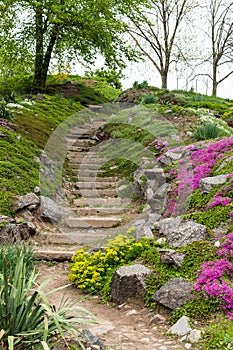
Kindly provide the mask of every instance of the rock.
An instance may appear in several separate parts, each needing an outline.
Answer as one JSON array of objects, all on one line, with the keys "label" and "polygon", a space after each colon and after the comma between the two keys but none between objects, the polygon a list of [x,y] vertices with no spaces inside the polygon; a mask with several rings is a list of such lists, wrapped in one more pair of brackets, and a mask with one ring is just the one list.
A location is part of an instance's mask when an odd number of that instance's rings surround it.
[{"label": "rock", "polygon": [[[83,338],[84,343],[85,343],[91,346],[90,347],[92,350],[93,348],[92,346],[98,346],[100,350],[105,348],[105,345],[98,339],[99,338],[95,336],[87,329],[83,329],[81,333],[81,337]],[[80,345],[80,342],[78,342],[78,345]],[[97,349],[96,347],[95,349]]]},{"label": "rock", "polygon": [[41,200],[39,214],[42,219],[46,221],[58,223],[61,217],[61,215],[58,207],[56,203],[51,199],[47,197],[43,196],[41,196]]},{"label": "rock", "polygon": [[143,300],[143,297],[146,290],[145,281],[146,277],[152,273],[152,270],[148,268],[141,264],[136,264],[129,266],[122,266],[116,270],[113,276],[112,282],[111,293],[113,301],[117,303],[117,304],[121,304],[127,301],[128,299],[133,298],[140,302]]},{"label": "rock", "polygon": [[171,151],[167,151],[159,161],[161,164],[166,166],[171,164],[176,161],[180,159],[182,155],[182,153],[176,153]]},{"label": "rock", "polygon": [[188,334],[191,329],[189,326],[189,318],[186,316],[182,316],[168,331],[169,333],[179,335],[177,336],[182,336]]},{"label": "rock", "polygon": [[138,226],[135,228],[136,232],[135,236],[136,240],[136,241],[140,241],[143,238],[154,238],[154,236],[150,228],[151,227],[149,227],[145,225],[140,225],[142,226]]},{"label": "rock", "polygon": [[159,314],[154,315],[151,319],[150,322],[151,326],[153,324],[162,325],[166,324],[166,318],[163,316]]},{"label": "rock", "polygon": [[15,219],[12,218],[4,215],[0,215],[0,224],[15,223]]},{"label": "rock", "polygon": [[201,338],[201,331],[196,329],[192,329],[189,334],[187,338],[188,341],[193,344],[193,343],[197,343]]},{"label": "rock", "polygon": [[172,278],[164,285],[157,291],[155,293],[152,298],[159,303],[170,309],[175,310],[175,309],[184,305],[184,303],[189,302],[191,298],[191,292],[192,284],[185,280],[186,279],[178,278]]},{"label": "rock", "polygon": [[5,139],[9,137],[4,133],[5,132],[0,131],[0,139]]},{"label": "rock", "polygon": [[192,344],[188,343],[186,343],[185,346],[186,349],[188,350],[192,348]]},{"label": "rock", "polygon": [[25,223],[18,224],[10,223],[3,227],[0,231],[0,244],[8,242],[13,241],[27,240],[28,239],[36,233],[36,228],[34,224],[30,222],[23,222]]},{"label": "rock", "polygon": [[27,208],[30,210],[33,210],[39,205],[40,201],[36,194],[34,193],[29,193],[27,194],[19,197],[19,198],[15,204],[15,210],[18,211]]},{"label": "rock", "polygon": [[227,177],[230,175],[224,174],[222,175],[220,175],[211,177],[207,177],[200,180],[199,186],[199,190],[203,193],[210,193],[213,188],[225,183],[227,181]]},{"label": "rock", "polygon": [[204,225],[198,224],[191,220],[182,222],[180,216],[175,218],[170,218],[161,220],[155,223],[155,227],[159,230],[159,234],[164,235],[167,241],[167,245],[173,247],[183,247],[190,243],[197,241],[206,239],[208,235],[207,229]]},{"label": "rock", "polygon": [[158,243],[160,245],[165,245],[166,243],[166,238],[162,237],[158,239],[157,238],[156,243]]},{"label": "rock", "polygon": [[134,309],[126,312],[126,316],[131,317],[129,316],[134,316],[140,314],[135,310]]},{"label": "rock", "polygon": [[41,190],[39,186],[35,186],[34,191],[35,194],[39,195],[41,192]]},{"label": "rock", "polygon": [[40,93],[39,92],[36,96],[36,100],[44,100],[45,97]]},{"label": "rock", "polygon": [[176,267],[181,267],[185,256],[185,254],[181,253],[171,249],[159,249],[160,257],[162,263],[172,265]]}]

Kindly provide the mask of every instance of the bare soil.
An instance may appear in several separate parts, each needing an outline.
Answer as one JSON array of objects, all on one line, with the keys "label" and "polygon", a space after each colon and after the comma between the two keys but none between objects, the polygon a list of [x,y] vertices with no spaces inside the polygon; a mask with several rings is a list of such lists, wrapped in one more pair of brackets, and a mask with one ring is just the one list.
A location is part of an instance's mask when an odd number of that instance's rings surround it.
[{"label": "bare soil", "polygon": [[[76,300],[75,307],[83,307],[93,314],[86,317],[96,323],[82,325],[81,329],[87,329],[103,343],[108,349],[121,350],[168,350],[175,349],[180,350],[185,348],[183,343],[174,338],[164,335],[169,327],[167,323],[160,325],[151,324],[149,314],[149,310],[145,308],[141,308],[132,304],[124,304],[120,306],[111,306],[103,303],[99,297],[94,295],[86,295],[70,284],[67,277],[69,272],[67,263],[58,263],[53,266],[48,266],[48,264],[43,262],[40,266],[40,276],[39,283],[50,277],[52,278],[45,290],[50,291],[59,287],[69,284],[65,290],[65,298],[73,301]],[[48,296],[52,305],[58,307],[61,300],[64,294],[64,289],[56,291]],[[59,343],[56,349],[68,349],[64,343]]]}]

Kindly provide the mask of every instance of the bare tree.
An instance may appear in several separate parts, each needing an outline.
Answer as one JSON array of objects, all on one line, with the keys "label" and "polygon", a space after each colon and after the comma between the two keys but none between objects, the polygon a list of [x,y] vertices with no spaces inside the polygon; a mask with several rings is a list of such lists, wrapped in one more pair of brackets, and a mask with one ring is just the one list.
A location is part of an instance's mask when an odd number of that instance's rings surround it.
[{"label": "bare tree", "polygon": [[212,63],[212,73],[211,77],[212,83],[212,95],[216,97],[217,89],[218,85],[230,76],[233,72],[232,68],[224,74],[220,75],[218,74],[218,70],[223,67],[233,63],[233,4],[232,0],[210,0],[209,7],[211,37],[212,55],[211,59]]},{"label": "bare tree", "polygon": [[186,16],[194,5],[187,0],[149,0],[141,6],[138,6],[137,11],[127,16],[129,20],[126,25],[126,29],[142,54],[148,58],[152,63],[161,76],[162,88],[167,88],[168,75],[171,63],[178,59],[182,59],[182,53],[176,43],[176,41],[180,27]]}]

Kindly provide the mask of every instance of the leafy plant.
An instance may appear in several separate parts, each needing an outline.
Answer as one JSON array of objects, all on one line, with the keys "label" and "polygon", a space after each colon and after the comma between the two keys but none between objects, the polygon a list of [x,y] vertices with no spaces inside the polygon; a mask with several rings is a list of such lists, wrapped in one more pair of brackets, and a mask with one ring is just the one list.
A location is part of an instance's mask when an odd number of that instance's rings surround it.
[{"label": "leafy plant", "polygon": [[0,118],[7,119],[12,119],[13,116],[11,111],[8,109],[6,105],[7,105],[6,101],[3,99],[1,100],[0,101]]},{"label": "leafy plant", "polygon": [[153,94],[149,94],[144,96],[143,97],[141,102],[144,104],[153,104],[157,102],[156,96],[152,95]]},{"label": "leafy plant", "polygon": [[223,350],[228,349],[233,349],[233,324],[231,320],[224,319],[221,315],[220,315],[210,323],[210,324],[206,329],[201,343],[202,349],[208,350],[217,349]]},{"label": "leafy plant", "polygon": [[2,330],[2,336],[1,341],[4,349],[18,349],[16,350],[30,349],[41,342],[50,343],[56,338],[63,337],[65,331],[73,332],[76,326],[84,321],[85,310],[75,311],[71,309],[71,304],[62,301],[57,311],[49,303],[46,294],[42,291],[48,280],[39,287],[36,282],[38,275],[33,268],[29,277],[28,274],[22,251],[15,262],[14,266],[6,253],[4,257],[3,269],[0,281],[0,293],[1,297],[0,310],[0,330]]},{"label": "leafy plant", "polygon": [[210,122],[204,122],[200,125],[199,125],[196,131],[193,136],[198,141],[213,139],[219,137],[220,131],[217,125]]},{"label": "leafy plant", "polygon": [[133,87],[136,89],[143,89],[148,87],[148,83],[146,80],[141,83],[138,83],[138,81],[136,81],[133,83]]}]

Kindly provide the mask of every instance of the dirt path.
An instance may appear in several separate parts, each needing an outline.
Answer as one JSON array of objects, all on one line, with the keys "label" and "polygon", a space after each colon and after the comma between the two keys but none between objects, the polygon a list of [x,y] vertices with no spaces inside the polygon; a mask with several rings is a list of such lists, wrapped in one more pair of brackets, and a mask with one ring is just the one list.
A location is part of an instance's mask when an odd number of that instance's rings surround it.
[{"label": "dirt path", "polygon": [[[185,348],[183,344],[176,340],[165,335],[169,325],[157,326],[151,324],[148,315],[148,309],[142,309],[138,308],[133,305],[125,305],[121,307],[111,307],[100,302],[100,298],[96,296],[86,296],[79,291],[74,287],[70,285],[66,290],[66,298],[73,299],[77,299],[77,305],[85,308],[95,314],[92,318],[97,324],[85,325],[84,328],[89,329],[92,334],[100,339],[109,349],[120,350],[170,350],[175,349],[180,350]],[[68,267],[66,263],[60,263],[50,267],[43,262],[40,267],[41,274],[40,281],[42,281],[49,277],[53,277],[51,281],[48,285],[46,289],[51,290],[67,284]],[[62,289],[50,295],[50,302],[54,305],[58,306],[64,292]]]}]

